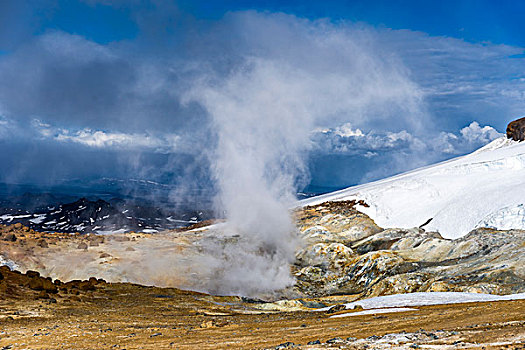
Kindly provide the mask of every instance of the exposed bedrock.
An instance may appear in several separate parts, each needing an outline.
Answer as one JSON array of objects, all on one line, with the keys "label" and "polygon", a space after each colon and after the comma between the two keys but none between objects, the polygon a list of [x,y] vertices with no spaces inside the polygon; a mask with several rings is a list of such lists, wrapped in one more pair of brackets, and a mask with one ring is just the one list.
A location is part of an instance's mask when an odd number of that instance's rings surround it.
[{"label": "exposed bedrock", "polygon": [[508,124],[506,131],[507,138],[511,139],[515,141],[521,141],[525,140],[525,117],[518,119]]},{"label": "exposed bedrock", "polygon": [[519,230],[500,231],[491,229],[476,229],[464,237],[454,240],[443,239],[438,232],[427,232],[420,228],[404,229],[380,229],[370,217],[355,210],[355,202],[331,202],[312,207],[307,207],[298,213],[299,227],[306,245],[297,254],[294,272],[297,281],[295,291],[311,296],[317,296],[346,293],[373,296],[400,293],[430,291],[458,291],[503,294],[525,292],[525,231]]}]

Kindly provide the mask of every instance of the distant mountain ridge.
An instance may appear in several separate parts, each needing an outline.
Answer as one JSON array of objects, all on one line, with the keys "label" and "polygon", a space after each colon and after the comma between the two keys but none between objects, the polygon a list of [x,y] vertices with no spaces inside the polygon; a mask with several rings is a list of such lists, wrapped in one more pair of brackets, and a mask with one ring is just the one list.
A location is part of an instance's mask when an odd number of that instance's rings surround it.
[{"label": "distant mountain ridge", "polygon": [[[178,199],[172,194],[180,192],[175,185],[165,184],[143,179],[121,179],[104,177],[96,179],[71,179],[62,181],[54,185],[12,184],[0,183],[0,224],[11,224],[19,222],[38,231],[73,232],[147,231],[151,232],[182,227],[216,217],[213,213],[213,193],[205,189],[185,189]],[[310,185],[297,195],[299,200],[335,190],[332,188]]]},{"label": "distant mountain ridge", "polygon": [[151,232],[182,227],[193,224],[211,217],[211,211],[185,210],[171,210],[138,201],[127,201],[116,197],[108,201],[100,199],[91,200],[86,198],[81,198],[72,202],[60,203],[62,198],[49,193],[39,194],[26,193],[8,200],[4,199],[0,204],[0,224],[9,224],[20,223],[37,231],[70,232],[78,232],[82,233],[95,232],[101,233],[112,232],[126,232],[130,231]]}]

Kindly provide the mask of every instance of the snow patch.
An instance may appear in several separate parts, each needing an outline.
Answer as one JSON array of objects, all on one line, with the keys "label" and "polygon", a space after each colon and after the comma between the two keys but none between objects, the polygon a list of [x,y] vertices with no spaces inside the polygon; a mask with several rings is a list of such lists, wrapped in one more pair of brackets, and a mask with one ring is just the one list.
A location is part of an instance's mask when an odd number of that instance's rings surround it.
[{"label": "snow patch", "polygon": [[11,221],[15,219],[19,219],[28,218],[32,216],[31,214],[27,215],[9,215],[8,214],[0,216],[0,220],[5,221],[11,222]]},{"label": "snow patch", "polygon": [[156,233],[159,231],[155,229],[144,229],[142,230],[141,231],[141,232],[146,233]]},{"label": "snow patch", "polygon": [[[345,304],[346,309],[352,309],[358,305],[366,309],[396,308],[403,307],[409,307],[435,305],[451,304],[477,302],[486,302],[512,300],[518,300],[525,299],[525,293],[506,295],[501,296],[497,295],[478,293],[454,292],[418,292],[416,293],[399,294],[369,298]],[[317,310],[319,311],[326,311],[332,307],[332,306]]]},{"label": "snow patch", "polygon": [[416,311],[419,309],[409,308],[383,308],[381,309],[375,309],[367,310],[356,312],[351,312],[330,316],[330,318],[337,318],[348,317],[366,315],[377,314],[388,313],[405,312],[412,311]]},{"label": "snow patch", "polygon": [[45,214],[39,214],[41,215],[37,215],[35,218],[28,220],[32,223],[35,224],[39,224],[43,222],[45,220],[46,216]]}]

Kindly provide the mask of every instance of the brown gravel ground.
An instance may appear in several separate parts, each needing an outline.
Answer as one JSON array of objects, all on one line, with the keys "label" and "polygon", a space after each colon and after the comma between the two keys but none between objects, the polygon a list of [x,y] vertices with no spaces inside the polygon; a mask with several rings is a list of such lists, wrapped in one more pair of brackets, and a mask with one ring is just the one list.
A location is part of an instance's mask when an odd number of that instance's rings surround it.
[{"label": "brown gravel ground", "polygon": [[[448,343],[452,348],[503,349],[525,349],[525,301],[511,301],[419,307],[417,311],[377,315],[331,318],[327,314],[319,312],[303,312],[249,313],[254,311],[249,304],[232,297],[217,297],[174,289],[147,287],[130,284],[110,284],[98,282],[93,290],[64,289],[46,299],[39,299],[35,292],[26,288],[18,289],[15,296],[4,296],[0,302],[0,349],[256,349],[273,348],[285,342],[292,342],[289,348],[312,349],[338,348],[357,349],[374,348],[375,338],[391,333],[410,332],[445,332],[447,336],[431,340],[415,342],[406,349],[429,346],[446,349]],[[329,344],[325,341],[335,337],[344,339],[348,337],[365,338],[373,336],[367,340],[362,340],[360,345],[349,342]],[[318,339],[322,344],[314,345],[305,345]]]},{"label": "brown gravel ground", "polygon": [[[525,349],[525,300],[418,307],[416,311],[340,318],[331,318],[329,314],[311,311],[291,312],[265,312],[256,308],[257,304],[235,297],[221,297],[169,288],[148,287],[127,283],[107,283],[101,280],[61,282],[43,278],[34,273],[19,274],[11,271],[6,267],[0,267],[0,350],[15,349],[257,349],[291,348],[302,349]],[[10,253],[12,257],[32,259],[31,252],[46,248],[40,244],[43,239],[52,247],[59,246],[60,242],[79,237],[69,235],[37,233],[26,228],[0,227],[2,250]],[[317,300],[328,304],[353,300],[354,296],[339,296]],[[386,341],[388,337],[397,334],[405,336],[405,341]],[[4,240],[12,231],[17,233],[17,241]],[[319,344],[306,344],[318,340]]]}]

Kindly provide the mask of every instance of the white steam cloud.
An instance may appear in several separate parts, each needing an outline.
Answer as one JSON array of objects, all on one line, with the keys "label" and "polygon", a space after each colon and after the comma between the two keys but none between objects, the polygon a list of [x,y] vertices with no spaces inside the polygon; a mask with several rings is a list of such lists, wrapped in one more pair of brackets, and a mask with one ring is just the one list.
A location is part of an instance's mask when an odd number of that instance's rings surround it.
[{"label": "white steam cloud", "polygon": [[[423,91],[410,79],[410,73],[388,47],[378,44],[379,32],[372,28],[346,23],[333,24],[327,21],[312,21],[282,14],[263,14],[255,12],[230,13],[219,21],[197,31],[188,43],[190,49],[179,56],[167,54],[162,60],[134,58],[125,51],[126,45],[111,45],[102,50],[65,35],[51,38],[54,45],[44,40],[42,44],[49,55],[57,50],[65,55],[73,55],[61,42],[70,42],[102,58],[93,59],[73,57],[70,61],[81,67],[63,84],[58,86],[54,75],[43,75],[35,86],[52,86],[58,89],[38,89],[50,95],[40,97],[55,111],[54,97],[64,95],[71,83],[89,82],[74,95],[82,99],[60,101],[62,113],[55,121],[64,120],[78,108],[88,105],[86,120],[93,120],[96,126],[82,127],[76,131],[54,133],[47,123],[35,126],[55,141],[73,143],[90,147],[126,148],[138,141],[144,148],[158,145],[146,130],[150,127],[160,133],[169,127],[167,120],[175,126],[190,118],[185,129],[203,130],[202,147],[195,147],[192,154],[206,155],[217,189],[216,210],[227,222],[209,231],[198,245],[196,255],[180,255],[172,249],[170,256],[163,256],[155,249],[146,249],[139,255],[140,281],[149,281],[152,275],[168,274],[188,277],[176,286],[216,293],[258,296],[287,288],[294,284],[289,269],[300,243],[289,211],[295,200],[296,186],[307,182],[308,176],[305,158],[312,145],[311,132],[317,128],[330,128],[346,123],[364,130],[366,125],[376,125],[378,129],[391,130],[406,139],[406,129],[415,134],[432,124],[425,112]],[[103,65],[105,75],[91,81],[92,71],[100,71]],[[93,91],[99,92],[100,102],[93,106],[91,95]],[[117,92],[111,95],[97,88],[113,86]],[[25,102],[19,106],[26,116],[32,113]],[[125,130],[109,132],[116,124],[128,126]],[[14,59],[2,63],[16,66],[25,60]],[[28,51],[19,56],[29,61],[35,55]],[[0,91],[0,97],[11,96],[12,88]],[[55,66],[56,56],[49,56],[49,66]],[[33,101],[30,94],[25,94],[24,101]],[[35,111],[43,111],[42,106],[34,104]],[[52,71],[45,63],[41,71]],[[103,127],[106,119],[112,122]]]},{"label": "white steam cloud", "polygon": [[258,56],[249,55],[226,77],[218,77],[204,72],[186,97],[186,102],[197,102],[205,108],[212,120],[212,129],[216,135],[216,148],[208,154],[218,191],[217,210],[226,215],[227,223],[220,228],[230,239],[214,241],[210,239],[203,247],[207,256],[208,277],[201,275],[202,289],[216,293],[258,295],[285,288],[294,284],[288,266],[293,262],[298,245],[296,233],[289,209],[295,201],[296,185],[307,178],[305,155],[311,144],[311,130],[338,115],[357,121],[368,118],[384,119],[393,110],[404,111],[405,122],[416,124],[425,117],[421,107],[421,95],[416,85],[411,82],[400,65],[394,60],[386,59],[373,49],[363,32],[289,17],[257,15],[250,23],[283,31],[275,38],[294,37],[294,41],[276,50],[274,46],[282,43],[265,42],[269,46]]}]

